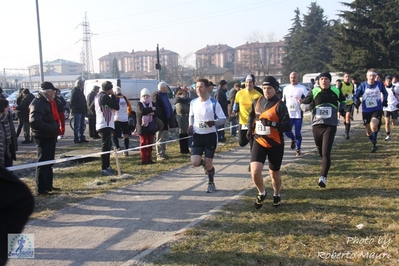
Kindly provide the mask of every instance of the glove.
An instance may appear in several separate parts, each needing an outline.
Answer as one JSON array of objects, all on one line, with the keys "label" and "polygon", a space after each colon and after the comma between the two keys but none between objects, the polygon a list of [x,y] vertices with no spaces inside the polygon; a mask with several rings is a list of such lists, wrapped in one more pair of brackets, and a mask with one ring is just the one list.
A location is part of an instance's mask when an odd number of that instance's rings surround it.
[{"label": "glove", "polygon": [[361,105],[361,101],[360,100],[356,100],[354,106],[355,104],[355,108],[358,109],[359,109],[360,105]]},{"label": "glove", "polygon": [[206,123],[208,127],[211,127],[215,125],[215,121],[208,121],[204,122]]},{"label": "glove", "polygon": [[388,105],[387,100],[384,100],[382,103],[383,108],[384,107],[387,107]]},{"label": "glove", "polygon": [[253,133],[252,135],[252,130],[248,129],[247,134],[246,132],[246,137],[248,140],[252,139]]},{"label": "glove", "polygon": [[346,115],[346,111],[344,109],[340,109],[342,110],[339,110],[340,115],[343,117],[347,116]]},{"label": "glove", "polygon": [[187,130],[187,134],[191,136],[192,134],[193,136],[193,127],[194,126],[190,125]]},{"label": "glove", "polygon": [[396,106],[396,108],[399,108],[399,102]]}]

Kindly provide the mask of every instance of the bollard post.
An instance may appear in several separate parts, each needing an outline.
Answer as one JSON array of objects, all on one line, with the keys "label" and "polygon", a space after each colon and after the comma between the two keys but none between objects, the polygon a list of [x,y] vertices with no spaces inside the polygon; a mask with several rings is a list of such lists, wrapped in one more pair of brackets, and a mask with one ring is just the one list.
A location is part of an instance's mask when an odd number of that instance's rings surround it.
[{"label": "bollard post", "polygon": [[121,174],[120,165],[117,151],[116,147],[114,147],[114,151],[116,163],[118,172],[118,175],[120,178]]}]

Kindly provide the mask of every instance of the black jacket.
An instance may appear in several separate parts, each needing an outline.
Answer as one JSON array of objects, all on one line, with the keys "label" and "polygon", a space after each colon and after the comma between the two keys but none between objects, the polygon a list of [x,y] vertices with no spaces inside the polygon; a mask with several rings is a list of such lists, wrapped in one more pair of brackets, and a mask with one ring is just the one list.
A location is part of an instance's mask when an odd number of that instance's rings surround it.
[{"label": "black jacket", "polygon": [[30,114],[29,121],[31,128],[33,138],[43,140],[52,140],[56,142],[58,135],[59,129],[59,125],[54,119],[52,111],[50,102],[40,92],[37,97],[33,100],[30,106]]},{"label": "black jacket", "polygon": [[223,111],[226,117],[228,117],[228,102],[226,94],[226,90],[223,89],[219,87],[214,96],[215,98],[219,103],[222,108]]},{"label": "black jacket", "polygon": [[87,112],[87,104],[86,99],[83,92],[80,88],[74,87],[71,92],[70,103],[71,110],[73,114],[86,114]]},{"label": "black jacket", "polygon": [[157,110],[153,111],[151,107],[143,106],[145,105],[141,102],[139,102],[137,103],[136,114],[136,130],[139,135],[152,135],[156,134],[154,132],[150,132],[146,127],[141,126],[142,122],[142,118],[143,116],[148,114],[154,112],[154,115],[153,119],[155,119],[154,117],[160,117],[161,113],[161,110],[157,104],[153,102],[153,107],[156,107],[156,109]]},{"label": "black jacket", "polygon": [[32,93],[28,93],[30,94],[25,95],[20,102],[16,108],[19,112],[19,118],[20,118],[22,122],[29,122],[29,107],[31,103],[35,97]]},{"label": "black jacket", "polygon": [[87,107],[88,117],[91,118],[96,118],[95,106],[94,101],[95,97],[97,94],[96,92],[92,90],[88,95],[87,98]]},{"label": "black jacket", "polygon": [[62,96],[58,96],[56,95],[54,99],[57,105],[57,111],[60,113],[64,113],[64,106],[66,105],[66,101],[65,100]]},{"label": "black jacket", "polygon": [[[160,108],[161,112],[160,116],[159,117],[162,121],[164,124],[164,128],[161,130],[167,130],[170,128],[176,128],[178,127],[177,123],[172,106],[169,102],[169,104],[170,105],[166,106],[160,94],[159,95],[159,91],[155,91],[152,96],[152,102],[153,102]],[[169,107],[170,115],[169,120],[167,117],[167,107],[168,109]]]}]

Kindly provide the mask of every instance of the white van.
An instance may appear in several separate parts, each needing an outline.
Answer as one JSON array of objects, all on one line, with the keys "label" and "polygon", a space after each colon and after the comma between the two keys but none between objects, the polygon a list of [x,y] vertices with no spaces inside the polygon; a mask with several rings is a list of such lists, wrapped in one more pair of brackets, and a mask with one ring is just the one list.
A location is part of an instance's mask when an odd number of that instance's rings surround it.
[{"label": "white van", "polygon": [[[90,79],[85,81],[84,89],[84,93],[86,97],[92,90],[94,85],[99,86],[101,91],[101,84],[105,81],[110,81],[113,85],[114,88],[118,86],[122,89],[122,94],[128,98],[132,106],[132,112],[129,118],[129,124],[132,130],[134,130],[136,123],[136,110],[137,104],[140,99],[140,93],[143,88],[147,88],[151,94],[158,89],[158,80],[154,79],[146,79],[142,80],[134,79]],[[168,87],[168,97],[171,103],[173,108],[174,108],[175,99],[173,91]]]}]

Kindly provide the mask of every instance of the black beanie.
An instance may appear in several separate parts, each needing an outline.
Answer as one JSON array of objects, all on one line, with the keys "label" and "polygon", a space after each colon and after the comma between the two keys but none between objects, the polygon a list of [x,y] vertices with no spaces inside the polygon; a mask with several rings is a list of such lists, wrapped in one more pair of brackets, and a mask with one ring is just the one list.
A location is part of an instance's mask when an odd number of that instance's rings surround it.
[{"label": "black beanie", "polygon": [[272,76],[266,76],[263,80],[262,86],[269,85],[273,87],[273,88],[277,90],[278,86],[278,83],[276,79]]},{"label": "black beanie", "polygon": [[104,81],[102,84],[102,91],[108,91],[112,89],[113,87],[112,83],[109,81]]},{"label": "black beanie", "polygon": [[319,77],[320,78],[325,77],[329,79],[331,83],[332,78],[330,73],[328,72],[324,72],[320,74]]}]

